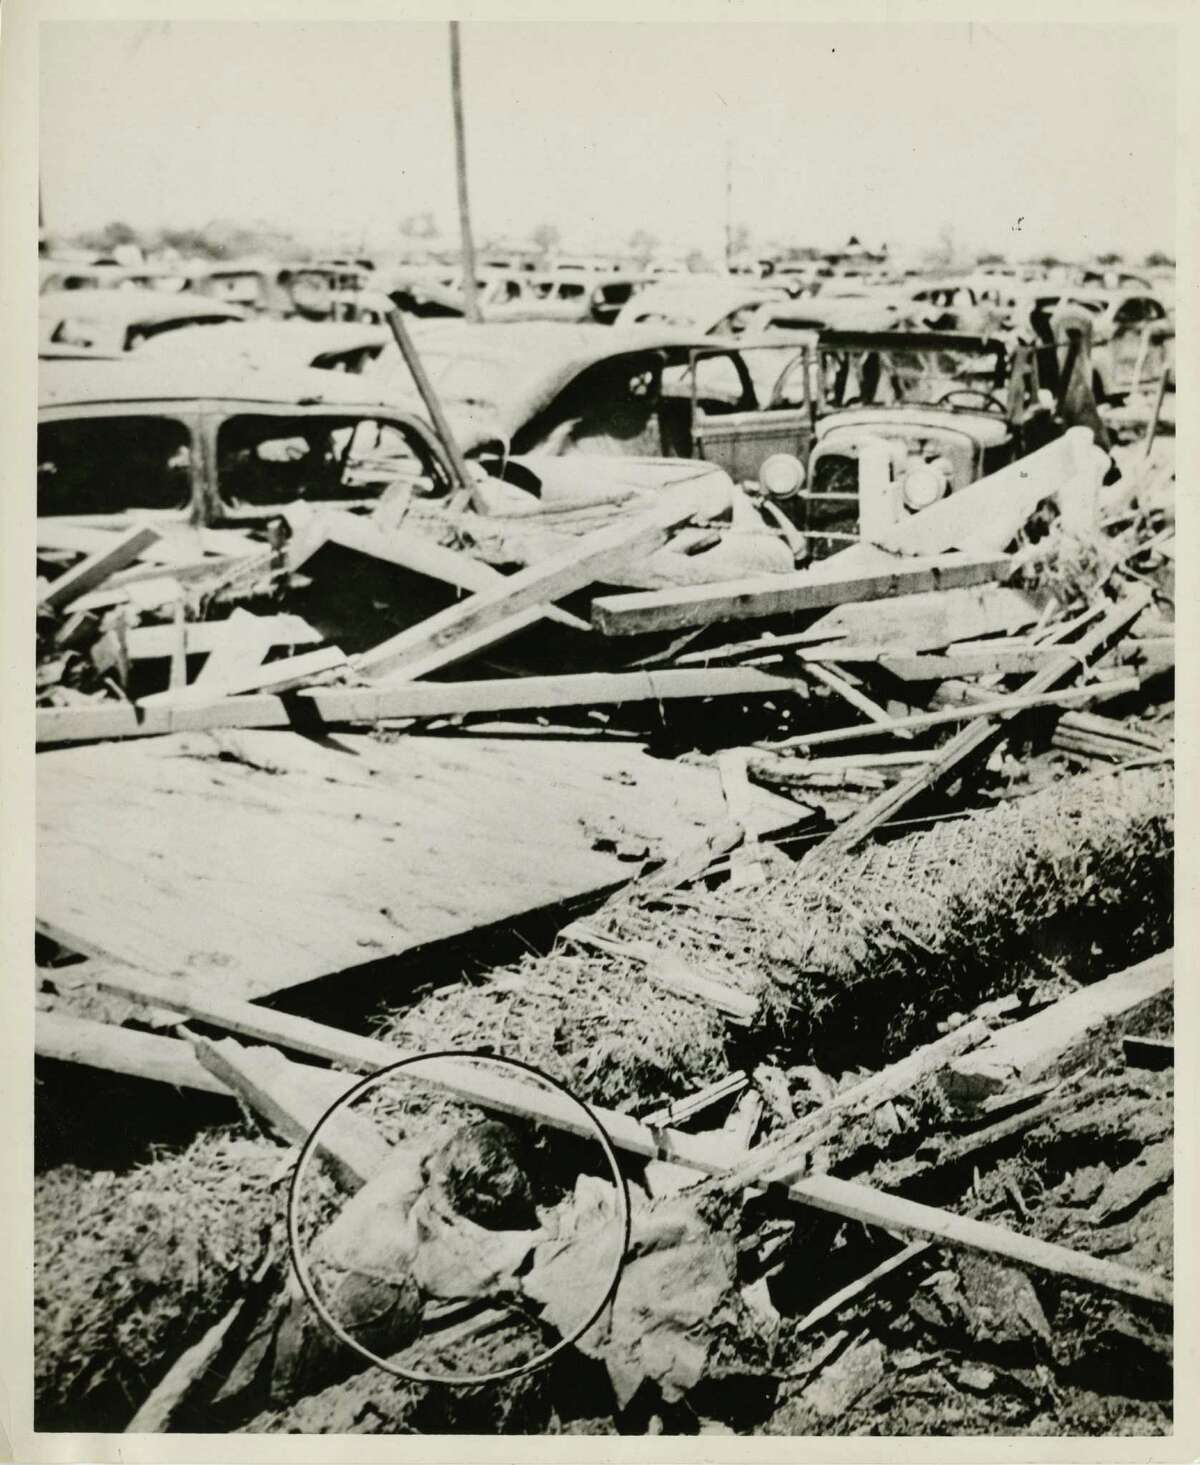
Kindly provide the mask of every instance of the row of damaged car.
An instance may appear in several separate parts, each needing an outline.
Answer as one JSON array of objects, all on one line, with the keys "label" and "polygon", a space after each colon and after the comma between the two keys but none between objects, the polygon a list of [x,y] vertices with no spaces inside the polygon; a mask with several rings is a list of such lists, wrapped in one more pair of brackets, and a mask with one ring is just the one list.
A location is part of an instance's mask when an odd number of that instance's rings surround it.
[{"label": "row of damaged car", "polygon": [[[1042,445],[1068,424],[1045,382],[1045,362],[1034,349],[961,333],[822,332],[795,339],[724,339],[665,329],[617,330],[538,323],[486,326],[440,321],[415,332],[422,363],[440,398],[458,446],[482,480],[505,487],[492,500],[504,514],[561,513],[564,503],[618,505],[678,477],[677,460],[702,460],[747,488],[795,562],[825,554],[859,536],[859,461],[867,443],[882,439],[889,447],[891,513],[912,515]],[[381,331],[365,343],[348,337],[309,360],[307,344],[280,364],[279,339],[256,360],[207,348],[235,333],[199,328],[186,354],[147,348],[121,361],[42,361],[38,515],[104,522],[115,516],[164,516],[202,524],[265,524],[304,504],[368,508],[385,493],[431,510],[455,498],[455,464],[398,352]],[[298,344],[312,326],[261,322]],[[474,512],[490,501],[476,493]]]}]

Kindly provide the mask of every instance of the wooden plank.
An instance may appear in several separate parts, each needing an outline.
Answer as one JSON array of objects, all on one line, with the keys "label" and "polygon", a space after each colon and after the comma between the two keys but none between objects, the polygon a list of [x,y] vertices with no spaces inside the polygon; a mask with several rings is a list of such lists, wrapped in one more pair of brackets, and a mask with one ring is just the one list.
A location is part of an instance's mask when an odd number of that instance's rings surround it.
[{"label": "wooden plank", "polygon": [[1009,572],[1008,557],[971,558],[966,556],[895,562],[894,567],[866,574],[838,575],[823,569],[665,591],[641,592],[596,598],[592,607],[593,624],[604,634],[611,636],[658,632],[739,619],[756,619],[948,588],[970,586],[1001,579]]},{"label": "wooden plank", "polygon": [[[1147,1301],[1170,1304],[1172,1286],[1162,1279],[1014,1232],[997,1225],[965,1218],[832,1176],[818,1176],[791,1183],[768,1176],[770,1183],[782,1185],[795,1202],[877,1227],[1005,1258],[1015,1264],[1044,1270]],[[185,996],[160,979],[135,975],[130,979],[106,978],[102,986],[127,996],[184,1011],[210,1023],[368,1072],[391,1063],[404,1054],[386,1044],[268,1009],[193,993]],[[462,1100],[590,1138],[590,1124],[575,1104],[561,1095],[522,1081],[503,1079],[483,1065],[456,1059],[432,1058],[422,1066],[423,1079]],[[619,1111],[591,1106],[615,1146],[631,1154],[681,1163],[734,1184],[742,1166],[730,1171],[728,1149],[719,1136],[686,1135],[674,1130],[656,1131]]]},{"label": "wooden plank", "polygon": [[1101,684],[1090,684],[1084,687],[1011,694],[927,713],[889,719],[886,724],[860,724],[798,736],[761,746],[767,749],[806,748],[881,736],[882,732],[917,731],[948,724],[965,719],[998,718],[1035,707],[1068,706],[1138,689],[1140,683],[1137,678],[1124,678]]},{"label": "wooden plank", "polygon": [[[224,699],[210,702],[202,689],[190,688],[186,696],[158,693],[141,698],[136,708],[117,702],[93,707],[43,708],[37,713],[37,740],[40,747],[60,742],[141,737],[224,728],[290,727],[302,719],[306,725],[349,726],[388,720],[422,719],[479,713],[580,706],[599,706],[727,696],[793,695],[804,683],[751,668],[733,668],[573,674],[547,677],[498,678],[462,683],[397,680],[387,685],[364,688],[303,689],[289,705],[275,693],[232,692]],[[343,664],[345,657],[336,647],[271,663],[245,679],[277,684],[277,690]]]},{"label": "wooden plank", "polygon": [[[1010,586],[986,584],[905,595],[882,601],[847,603],[825,612],[803,632],[765,635],[753,639],[677,655],[673,664],[684,666],[742,659],[758,652],[788,651],[803,658],[861,660],[899,652],[914,653],[944,648],[966,638],[1015,634],[1038,619],[1036,607],[1027,594]],[[691,636],[703,634],[705,628],[697,628]]]},{"label": "wooden plank", "polygon": [[509,577],[490,590],[481,591],[360,655],[355,664],[366,677],[385,677],[402,671],[411,662],[423,658],[436,649],[532,606],[559,599],[596,581],[633,556],[646,554],[666,542],[668,531],[698,515],[713,516],[729,505],[729,480],[707,480],[666,490],[653,508],[583,537],[575,544]]},{"label": "wooden plank", "polygon": [[868,1292],[889,1275],[907,1266],[932,1249],[931,1242],[922,1240],[910,1243],[866,1273],[845,1286],[812,1309],[790,1328],[790,1337],[804,1333]]},{"label": "wooden plank", "polygon": [[898,736],[905,738],[911,737],[911,733],[903,730],[896,731],[893,726],[895,720],[880,706],[850,683],[847,679],[815,660],[807,660],[804,665],[805,674],[826,687],[865,715],[870,722],[886,726]]},{"label": "wooden plank", "polygon": [[54,580],[41,598],[40,604],[48,609],[59,610],[80,596],[101,586],[112,576],[130,564],[160,539],[160,532],[149,526],[141,526],[114,537],[114,543],[98,550]]},{"label": "wooden plank", "polygon": [[[252,616],[249,612],[238,611],[243,624],[251,620],[272,645],[316,645],[322,641],[322,635],[298,615],[284,613],[270,616]],[[127,633],[130,659],[137,661],[166,658],[171,654],[174,632],[173,627],[168,625],[133,626]],[[209,655],[216,652],[226,639],[228,620],[188,622],[188,653]]]},{"label": "wooden plank", "polygon": [[[77,951],[82,944],[182,981],[207,971],[238,994],[263,995],[597,896],[630,881],[646,861],[691,847],[725,811],[714,769],[651,758],[634,743],[406,736],[389,744],[360,733],[319,740],[283,733],[237,731],[45,752],[37,758],[37,912]],[[796,804],[757,790],[756,805],[775,833],[796,823]],[[536,809],[537,839],[521,839]]]},{"label": "wooden plank", "polygon": [[740,1185],[751,1185],[794,1168],[805,1160],[816,1138],[824,1138],[832,1126],[842,1126],[848,1119],[868,1113],[908,1092],[926,1077],[944,1071],[950,1062],[984,1042],[990,1031],[986,1023],[978,1018],[921,1047],[899,1061],[841,1090],[825,1103],[784,1128],[734,1171],[732,1178]]},{"label": "wooden plank", "polygon": [[[303,1144],[331,1106],[359,1080],[358,1076],[338,1073],[290,1061],[274,1047],[247,1048],[232,1039],[214,1041],[193,1034],[191,1041],[198,1062],[292,1144]],[[367,1182],[387,1160],[392,1148],[363,1114],[345,1106],[323,1125],[316,1150],[334,1166],[344,1187],[353,1192]]]},{"label": "wooden plank", "polygon": [[1006,1227],[965,1217],[829,1175],[821,1175],[788,1185],[787,1194],[794,1200],[838,1216],[948,1246],[982,1252],[1027,1268],[1046,1272],[1148,1302],[1170,1306],[1172,1299],[1172,1283],[1151,1273],[1137,1271],[1082,1252],[1014,1232]]},{"label": "wooden plank", "polygon": [[[315,521],[311,535],[307,533],[297,544],[295,552],[289,559],[289,571],[294,572],[302,568],[324,544],[330,544],[362,554],[444,583],[470,593],[485,592],[505,583],[509,578],[492,566],[468,554],[445,547],[428,538],[397,527],[387,528],[376,520],[328,510]],[[585,631],[590,631],[589,622],[551,605],[542,605],[536,615]]]},{"label": "wooden plank", "polygon": [[1001,1091],[1029,1084],[1046,1075],[1065,1055],[1114,1018],[1131,1014],[1174,989],[1173,949],[1075,991],[1037,1013],[998,1032],[972,1053],[957,1059],[947,1067],[940,1081],[947,1094],[959,1101],[974,1102]]},{"label": "wooden plank", "polygon": [[[221,720],[222,693],[233,699],[252,697],[256,693],[273,696],[305,686],[311,679],[349,665],[345,653],[337,646],[328,646],[266,664],[250,664],[252,658],[242,658],[239,671],[235,666],[227,666],[225,686],[195,684],[149,695],[140,699],[137,705],[139,709],[192,709],[196,715],[189,726],[240,726],[239,721]],[[204,712],[211,712],[211,718],[203,719]]]},{"label": "wooden plank", "polygon": [[94,1068],[187,1089],[229,1096],[227,1087],[201,1066],[188,1044],[182,1040],[84,1019],[54,1009],[35,1012],[35,1051],[38,1057]]},{"label": "wooden plank", "polygon": [[[807,858],[822,857],[821,852],[838,853],[854,849],[913,800],[961,768],[984,756],[1004,735],[1005,726],[999,715],[989,714],[957,734],[940,752],[937,761],[917,770],[846,821],[811,852]],[[1027,705],[1078,675],[1081,669],[1104,653],[1119,638],[1150,603],[1151,595],[1148,588],[1140,587],[1115,606],[1101,623],[1030,678],[1011,701],[1024,700]],[[1095,686],[1075,690],[1097,693]],[[1106,684],[1110,693],[1116,684]]]}]

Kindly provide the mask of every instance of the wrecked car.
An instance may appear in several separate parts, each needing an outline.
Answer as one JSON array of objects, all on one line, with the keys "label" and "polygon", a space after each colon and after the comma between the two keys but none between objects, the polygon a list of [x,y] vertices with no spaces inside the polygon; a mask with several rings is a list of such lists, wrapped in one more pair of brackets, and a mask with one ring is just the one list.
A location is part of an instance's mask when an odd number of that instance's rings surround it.
[{"label": "wrecked car", "polygon": [[38,515],[104,519],[136,511],[140,517],[179,519],[203,525],[262,521],[277,516],[280,506],[298,502],[370,505],[386,485],[405,475],[431,493],[448,492],[451,479],[442,450],[425,421],[365,401],[357,379],[326,371],[236,373],[206,362],[126,361],[45,361],[39,372]]},{"label": "wrecked car", "polygon": [[[422,417],[365,399],[362,378],[315,371],[231,375],[199,363],[166,371],[164,363],[61,361],[42,365],[38,439],[38,516],[88,527],[120,527],[143,521],[300,532],[314,509],[332,508],[372,514],[383,528],[403,526],[442,543],[471,544],[477,557],[497,565],[519,566],[541,558],[611,519],[636,510],[673,485],[709,475],[729,517],[736,492],[722,469],[650,457],[577,460],[538,455],[488,457],[474,465],[470,503],[463,503],[446,450]],[[682,550],[656,556],[639,572],[638,585],[689,583],[791,569],[794,557],[741,495],[730,535],[719,526]]]},{"label": "wrecked car", "polygon": [[131,287],[118,289],[90,289],[47,292],[39,297],[39,346],[68,346],[114,353],[131,351],[153,337],[190,326],[215,326],[245,319],[245,312],[239,307],[192,296],[189,292],[174,294]]},{"label": "wrecked car", "polygon": [[795,502],[799,521],[814,556],[821,556],[859,538],[859,460],[866,443],[882,438],[891,448],[893,480],[899,484],[904,513],[916,513],[1041,446],[1059,432],[1052,411],[1038,393],[1036,366],[1028,348],[1009,349],[999,339],[954,333],[886,332],[824,333],[818,345],[818,416],[805,489]]},{"label": "wrecked car", "polygon": [[[526,454],[702,458],[723,468],[736,481],[754,479],[766,457],[784,452],[804,458],[813,429],[814,413],[805,372],[795,366],[811,334],[798,339],[723,341],[698,332],[645,326],[632,330],[602,326],[534,323],[478,326],[448,321],[424,326],[418,336],[422,360],[445,405],[467,456]],[[417,406],[413,382],[397,353],[385,352],[366,369],[374,391]]]}]

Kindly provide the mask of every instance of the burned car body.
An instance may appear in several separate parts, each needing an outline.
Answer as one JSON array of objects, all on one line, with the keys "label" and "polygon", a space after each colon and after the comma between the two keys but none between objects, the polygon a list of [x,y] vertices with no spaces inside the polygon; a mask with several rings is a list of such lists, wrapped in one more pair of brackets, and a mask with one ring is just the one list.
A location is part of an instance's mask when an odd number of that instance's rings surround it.
[{"label": "burned car body", "polygon": [[125,361],[45,361],[39,373],[38,515],[103,520],[129,515],[205,524],[263,522],[278,515],[280,506],[296,503],[370,504],[395,478],[406,475],[432,495],[449,490],[450,478],[441,447],[423,419],[368,402],[356,378],[329,371],[235,373],[212,364],[133,360]]},{"label": "burned car body", "polygon": [[891,450],[892,472],[904,513],[916,513],[1039,447],[1058,432],[1052,414],[1038,397],[1036,369],[1030,350],[1018,346],[1012,353],[999,339],[954,333],[825,333],[817,348],[818,418],[805,489],[798,502],[799,520],[814,555],[824,555],[859,537],[859,460],[866,444],[882,438]]},{"label": "burned car body", "polygon": [[[469,456],[535,453],[664,458],[702,458],[724,469],[736,482],[755,478],[764,459],[778,452],[806,457],[815,418],[806,372],[796,366],[814,337],[727,341],[701,333],[668,328],[528,323],[474,326],[461,322],[429,322],[415,332],[423,362],[454,423],[462,447]],[[396,353],[384,352],[365,375],[379,395],[402,400],[420,412],[410,375]]]}]

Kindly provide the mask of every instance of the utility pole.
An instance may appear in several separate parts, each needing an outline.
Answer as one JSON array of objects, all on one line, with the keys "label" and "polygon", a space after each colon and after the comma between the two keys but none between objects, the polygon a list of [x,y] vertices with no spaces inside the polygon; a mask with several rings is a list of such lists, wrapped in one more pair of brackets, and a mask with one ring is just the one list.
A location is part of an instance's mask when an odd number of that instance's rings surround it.
[{"label": "utility pole", "polygon": [[461,69],[461,49],[458,21],[450,21],[449,26],[451,85],[454,122],[457,193],[460,227],[463,285],[465,315],[468,320],[477,323],[481,320],[478,301],[475,256],[470,218]]},{"label": "utility pole", "polygon": [[733,228],[732,191],[733,158],[731,137],[727,130],[726,139],[725,176],[725,206],[724,249],[726,274],[731,272],[733,252],[732,243]]}]

